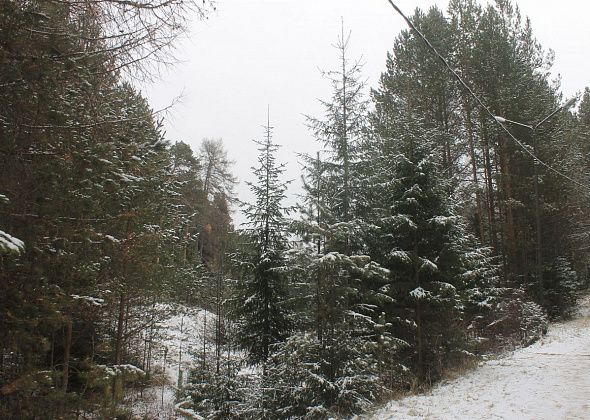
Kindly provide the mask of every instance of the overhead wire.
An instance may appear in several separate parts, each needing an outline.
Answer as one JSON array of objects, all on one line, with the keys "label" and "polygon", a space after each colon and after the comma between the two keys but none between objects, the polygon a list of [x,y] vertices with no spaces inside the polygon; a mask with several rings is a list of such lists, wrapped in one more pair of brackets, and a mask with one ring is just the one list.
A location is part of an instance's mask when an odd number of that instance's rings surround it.
[{"label": "overhead wire", "polygon": [[[495,115],[485,104],[450,64],[446,58],[434,47],[426,37],[400,9],[392,0],[387,0],[390,4],[405,21],[412,30],[424,43],[439,59],[452,74],[455,78],[485,111],[493,120],[497,124],[501,127],[504,132],[528,154],[540,164],[556,174],[583,188],[588,188],[586,185],[570,177],[566,174],[548,164],[540,159],[530,150],[528,146],[523,143],[500,121],[503,119]],[[543,120],[543,122],[549,118],[548,117]],[[550,116],[554,116],[553,112]],[[538,127],[539,123],[534,128]]]}]

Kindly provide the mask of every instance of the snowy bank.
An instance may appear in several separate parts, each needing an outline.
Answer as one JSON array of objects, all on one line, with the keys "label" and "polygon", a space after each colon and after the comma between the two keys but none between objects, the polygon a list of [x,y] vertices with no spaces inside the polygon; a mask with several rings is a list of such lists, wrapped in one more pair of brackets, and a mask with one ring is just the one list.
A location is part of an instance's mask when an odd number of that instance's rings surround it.
[{"label": "snowy bank", "polygon": [[552,324],[547,336],[529,347],[517,350],[505,357],[485,362],[477,369],[458,379],[439,385],[426,394],[413,396],[394,401],[362,419],[376,420],[435,419],[443,420],[474,419],[590,419],[590,296],[581,300],[578,315],[570,321]]}]

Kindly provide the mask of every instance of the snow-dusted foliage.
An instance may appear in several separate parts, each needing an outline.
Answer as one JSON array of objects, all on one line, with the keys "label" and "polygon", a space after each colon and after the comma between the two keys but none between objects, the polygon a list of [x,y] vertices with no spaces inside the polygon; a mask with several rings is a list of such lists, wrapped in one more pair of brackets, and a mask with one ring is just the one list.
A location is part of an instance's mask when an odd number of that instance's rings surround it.
[{"label": "snow-dusted foliage", "polygon": [[279,147],[272,139],[272,128],[269,121],[266,126],[264,140],[256,142],[259,146],[258,166],[252,169],[257,181],[249,184],[255,196],[255,203],[245,205],[244,212],[248,220],[244,237],[248,242],[243,251],[237,254],[234,262],[241,268],[234,308],[234,313],[238,320],[238,333],[240,346],[248,351],[251,363],[265,363],[269,356],[271,346],[285,339],[291,327],[286,304],[288,293],[284,267],[285,261],[284,253],[287,248],[287,225],[285,217],[287,210],[281,205],[288,184],[280,179],[285,166],[276,162],[276,153]]},{"label": "snow-dusted foliage", "polygon": [[[590,243],[587,188],[590,158],[590,89],[576,112],[558,107],[561,98],[531,27],[509,0],[498,0],[486,8],[471,0],[450,1],[448,16],[434,6],[426,13],[417,10],[411,21],[426,33],[473,90],[463,90],[414,32],[403,31],[394,42],[386,70],[372,94],[374,110],[365,98],[360,65],[348,59],[349,36],[341,32],[337,70],[324,73],[334,90],[321,104],[323,114],[306,120],[323,151],[304,158],[301,219],[289,225],[283,202],[288,192],[268,121],[251,185],[254,201],[243,204],[248,225],[234,233],[231,217],[235,179],[221,139],[204,139],[196,156],[187,143],[166,141],[160,118],[126,75],[147,75],[143,65],[163,57],[184,26],[188,5],[201,16],[213,2],[139,0],[61,1],[15,0],[0,2],[0,358],[0,418],[109,418],[182,416],[199,419],[339,418],[361,412],[387,392],[420,388],[444,376],[446,370],[475,355],[525,345],[543,337],[549,318],[568,316],[589,266]],[[525,124],[505,130],[511,120],[544,123],[529,132]]]},{"label": "snow-dusted foliage", "polygon": [[[125,395],[125,387],[143,383],[144,379],[124,382],[122,369],[127,365],[140,366],[150,378],[155,346],[156,301],[189,294],[187,284],[195,285],[198,262],[193,230],[198,206],[182,185],[186,181],[174,167],[170,146],[164,138],[160,122],[144,97],[120,74],[134,66],[136,70],[159,53],[149,53],[150,45],[162,53],[182,29],[182,19],[174,12],[183,9],[183,2],[123,5],[109,0],[90,3],[67,1],[51,4],[41,1],[8,1],[0,4],[0,149],[0,225],[0,357],[0,383],[13,385],[0,398],[0,418],[67,418],[80,411],[110,419],[117,416],[117,404]],[[28,381],[29,376],[38,371],[49,371],[50,383]],[[107,405],[112,412],[100,412]],[[160,17],[166,12],[166,24]]]},{"label": "snow-dusted foliage", "polygon": [[24,242],[17,238],[1,230],[0,231],[0,253],[5,254],[19,254],[23,251],[25,247]]},{"label": "snow-dusted foliage", "polygon": [[255,388],[256,383],[246,376],[238,375],[239,371],[234,367],[229,371],[225,368],[219,373],[207,369],[203,370],[197,367],[191,371],[186,388],[183,391],[183,406],[188,407],[196,414],[208,419],[214,419],[255,418],[244,416],[244,414],[254,409],[252,405],[256,399],[256,395],[252,393],[250,388]]},{"label": "snow-dusted foliage", "polygon": [[277,345],[269,364],[268,377],[270,388],[266,393],[274,418],[317,419],[344,416],[364,411],[383,394],[384,388],[380,380],[378,363],[370,343],[345,331],[334,331],[333,340],[320,342],[315,333],[295,333],[284,343]]},{"label": "snow-dusted foliage", "polygon": [[[0,254],[14,254],[18,255],[25,249],[25,245],[23,241],[1,230],[0,231]],[[0,193],[0,204],[9,203],[9,199],[4,195]]]},{"label": "snow-dusted foliage", "polygon": [[577,299],[577,294],[581,287],[581,283],[577,272],[572,267],[570,262],[565,257],[557,257],[548,269],[546,269],[543,278],[543,284],[545,291],[542,302],[547,309],[549,316],[553,318],[568,317],[575,306]]},{"label": "snow-dusted foliage", "polygon": [[386,290],[394,303],[384,307],[386,320],[396,326],[397,336],[410,344],[406,349],[407,362],[420,380],[434,380],[450,360],[449,354],[458,353],[467,347],[462,328],[463,307],[462,292],[467,285],[463,274],[468,270],[466,253],[470,252],[474,243],[466,232],[464,220],[457,214],[450,183],[440,170],[439,149],[435,141],[436,131],[428,129],[422,120],[400,115],[399,110],[386,110],[378,106],[375,116],[376,134],[366,150],[365,160],[372,163],[367,167],[363,192],[368,208],[367,217],[369,229],[365,234],[368,253],[379,263],[391,271],[391,280]]},{"label": "snow-dusted foliage", "polygon": [[509,350],[519,347],[529,345],[539,339],[546,333],[548,326],[548,318],[542,307],[531,301],[523,291],[515,289],[490,287],[486,289],[476,288],[467,291],[467,305],[471,320],[468,326],[469,335],[472,341],[474,351],[481,354],[501,350]]}]

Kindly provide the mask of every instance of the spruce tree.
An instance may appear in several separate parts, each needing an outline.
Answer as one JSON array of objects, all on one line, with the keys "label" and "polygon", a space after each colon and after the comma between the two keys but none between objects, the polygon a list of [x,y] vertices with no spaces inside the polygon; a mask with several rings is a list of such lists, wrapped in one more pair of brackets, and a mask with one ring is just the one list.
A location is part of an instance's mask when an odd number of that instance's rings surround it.
[{"label": "spruce tree", "polygon": [[366,200],[372,209],[369,219],[371,228],[365,234],[369,254],[380,264],[392,272],[392,280],[385,289],[394,302],[383,307],[387,319],[397,332],[397,337],[410,344],[412,368],[420,381],[435,379],[439,374],[449,354],[463,348],[461,327],[462,311],[461,291],[464,287],[465,255],[469,249],[464,241],[466,234],[461,218],[458,214],[441,167],[443,148],[436,144],[436,132],[409,114],[375,115],[376,135],[367,156],[367,162],[371,162],[370,181],[366,188]]},{"label": "spruce tree", "polygon": [[[349,48],[350,34],[346,35],[343,29],[336,45],[339,55],[340,67],[336,70],[324,72],[324,76],[329,80],[333,88],[332,99],[320,101],[325,110],[324,118],[308,117],[308,125],[317,141],[324,147],[324,162],[314,162],[315,156],[306,158],[306,162],[319,166],[315,169],[321,171],[321,182],[323,191],[321,223],[326,231],[327,250],[340,252],[349,255],[359,249],[360,245],[356,240],[355,216],[359,205],[356,199],[358,188],[358,152],[366,125],[366,110],[367,102],[364,96],[364,84],[361,79],[362,65],[358,62],[350,62],[348,50]],[[307,199],[313,201],[317,197],[310,190]],[[315,181],[309,184],[311,188],[316,188]]]},{"label": "spruce tree", "polygon": [[248,183],[255,197],[255,203],[244,205],[244,212],[247,218],[247,226],[245,230],[249,239],[249,247],[240,257],[239,264],[244,268],[238,286],[238,298],[236,302],[236,313],[240,325],[239,337],[240,345],[248,351],[250,361],[255,364],[265,364],[274,344],[281,342],[287,337],[291,328],[288,309],[286,303],[288,297],[286,279],[284,274],[285,254],[287,247],[287,210],[282,204],[288,183],[280,179],[284,171],[284,164],[279,164],[276,160],[276,152],[280,146],[272,141],[272,127],[266,122],[264,140],[254,142],[259,146],[258,166],[252,169],[257,181]]},{"label": "spruce tree", "polygon": [[[364,85],[360,79],[361,64],[350,62],[348,54],[349,38],[343,31],[336,46],[339,54],[339,68],[325,73],[334,88],[331,100],[321,101],[325,109],[324,118],[307,118],[310,129],[324,150],[316,156],[304,156],[305,171],[304,184],[306,194],[302,208],[303,219],[295,224],[297,232],[304,239],[304,245],[297,250],[297,276],[308,286],[304,296],[313,296],[313,305],[306,305],[306,328],[279,348],[272,373],[279,381],[279,398],[285,405],[290,399],[298,402],[296,406],[278,406],[294,415],[304,416],[304,406],[308,405],[307,415],[312,418],[338,414],[346,415],[359,411],[380,394],[381,388],[377,374],[378,368],[376,352],[381,335],[377,302],[388,297],[377,290],[388,280],[389,272],[382,269],[365,254],[362,231],[365,224],[361,216],[367,209],[360,199],[361,175],[360,151],[366,136],[366,112],[367,102],[364,98]],[[288,372],[286,367],[293,362],[297,371]]]}]

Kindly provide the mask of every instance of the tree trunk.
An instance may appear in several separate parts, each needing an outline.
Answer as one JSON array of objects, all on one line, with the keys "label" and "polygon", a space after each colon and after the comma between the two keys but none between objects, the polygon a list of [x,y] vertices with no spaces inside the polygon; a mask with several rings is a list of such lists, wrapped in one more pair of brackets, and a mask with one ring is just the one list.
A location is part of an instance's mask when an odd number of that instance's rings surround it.
[{"label": "tree trunk", "polygon": [[493,182],[493,176],[492,163],[490,155],[490,150],[488,134],[485,124],[485,116],[480,112],[480,117],[482,125],[482,139],[484,155],[484,159],[485,173],[488,220],[490,228],[489,234],[494,257],[498,255],[498,243],[496,221],[495,196]]},{"label": "tree trunk", "polygon": [[[416,341],[417,363],[417,376],[421,382],[424,378],[423,344],[422,317],[420,303],[420,299],[417,297],[415,307],[416,329]],[[420,287],[419,257],[418,252],[418,243],[417,238],[414,238],[413,264],[414,266],[414,279],[416,288]]]},{"label": "tree trunk", "polygon": [[204,373],[206,366],[206,334],[207,316],[207,312],[203,310],[204,314],[203,327],[202,348],[202,369]]},{"label": "tree trunk", "polygon": [[[125,326],[125,318],[127,297],[125,293],[121,293],[119,305],[115,351],[114,362],[115,365],[119,365],[122,363],[123,351],[124,332]],[[113,388],[113,396],[116,400],[120,395],[122,391],[122,382],[118,375],[114,377]]]},{"label": "tree trunk", "polygon": [[182,360],[182,353],[183,349],[182,346],[184,339],[184,313],[181,318],[180,333],[181,335],[179,349],[178,371],[178,380],[177,385],[179,389],[182,389],[183,381]]},{"label": "tree trunk", "polygon": [[417,375],[419,380],[422,381],[424,378],[424,372],[423,349],[423,341],[422,337],[423,333],[422,328],[421,309],[419,300],[415,304],[416,316],[416,340],[417,362]]},{"label": "tree trunk", "polygon": [[478,232],[481,243],[486,243],[485,236],[484,218],[482,206],[481,195],[477,172],[477,158],[475,148],[473,125],[471,118],[471,108],[464,94],[463,95],[463,104],[465,128],[467,132],[470,157],[472,169],[472,179],[475,187],[476,203],[476,212],[478,220]]},{"label": "tree trunk", "polygon": [[70,359],[70,355],[72,339],[72,331],[73,327],[71,318],[68,316],[66,320],[66,330],[64,338],[64,355],[63,353],[64,361],[63,374],[62,387],[63,394],[67,393],[69,378]]},{"label": "tree trunk", "polygon": [[125,293],[121,293],[120,298],[119,305],[118,318],[117,329],[115,350],[114,361],[115,364],[121,364],[122,360],[122,355],[124,335],[125,314],[126,302],[127,298]]},{"label": "tree trunk", "polygon": [[59,405],[59,417],[65,417],[66,403],[67,399],[65,394],[67,394],[68,385],[69,381],[70,361],[70,354],[72,339],[72,320],[68,315],[66,318],[66,328],[65,332],[63,345],[64,345],[63,355],[64,361],[63,370],[62,387],[62,391],[64,395]]},{"label": "tree trunk", "polygon": [[499,146],[500,170],[503,198],[504,198],[505,226],[504,226],[506,245],[504,252],[508,255],[509,267],[509,272],[519,272],[517,265],[517,254],[516,231],[513,208],[512,202],[513,198],[511,172],[506,140],[505,136],[501,134],[498,142]]}]

